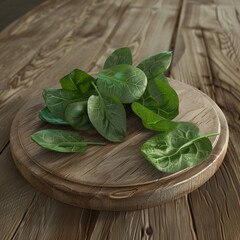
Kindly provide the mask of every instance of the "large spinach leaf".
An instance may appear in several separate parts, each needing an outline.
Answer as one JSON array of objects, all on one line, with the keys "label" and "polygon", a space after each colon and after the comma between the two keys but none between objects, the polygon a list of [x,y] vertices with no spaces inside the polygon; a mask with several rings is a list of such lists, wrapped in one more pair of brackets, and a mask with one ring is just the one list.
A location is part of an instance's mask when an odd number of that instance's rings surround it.
[{"label": "large spinach leaf", "polygon": [[145,76],[144,72],[137,68],[130,65],[123,64],[121,65],[117,65],[107,69],[103,70],[98,73],[98,77],[97,84],[99,91],[105,95],[110,96],[116,96],[123,103],[130,103],[139,99],[143,94],[146,88],[147,82],[146,76]]},{"label": "large spinach leaf", "polygon": [[39,118],[43,121],[53,124],[58,125],[68,125],[68,122],[67,122],[63,119],[56,117],[51,113],[47,107],[44,107],[39,113]]},{"label": "large spinach leaf", "polygon": [[137,67],[141,69],[146,75],[148,79],[152,79],[156,77],[166,71],[169,67],[171,63],[172,59],[172,52],[168,51],[164,51],[157,54],[156,54],[144,59]]},{"label": "large spinach leaf", "polygon": [[131,106],[135,114],[142,119],[142,122],[145,128],[156,131],[168,131],[172,129],[176,126],[177,123],[176,123],[164,118],[157,114],[152,111],[141,104],[137,102],[133,102]]},{"label": "large spinach leaf", "polygon": [[88,130],[93,128],[93,127],[89,119],[87,111],[87,101],[83,101],[79,102],[76,102],[68,104],[65,111],[65,120],[73,127],[78,130]]},{"label": "large spinach leaf", "polygon": [[120,142],[124,140],[126,132],[126,113],[124,108],[121,102],[115,97],[111,97],[103,96],[100,93],[99,96],[92,95],[88,100],[88,115],[90,120],[92,124],[101,135],[108,140],[114,142]]},{"label": "large spinach leaf", "polygon": [[43,90],[43,97],[45,101],[46,105],[50,111],[53,115],[62,119],[65,119],[65,111],[68,104],[75,102],[80,102],[83,100],[79,92],[75,91],[73,91],[62,89],[58,89],[48,88]]},{"label": "large spinach leaf", "polygon": [[91,90],[92,86],[91,82],[94,82],[95,80],[92,76],[81,70],[77,69],[75,69],[70,73],[62,78],[60,81],[62,88],[68,90],[77,90],[81,92],[82,93],[86,93],[90,88]]},{"label": "large spinach leaf", "polygon": [[139,102],[154,112],[163,117],[167,119],[172,119],[176,117],[178,115],[179,111],[179,101],[178,96],[174,89],[166,82],[164,78],[163,78],[159,76],[156,78],[152,79],[148,81],[147,88],[143,95],[139,100]]},{"label": "large spinach leaf", "polygon": [[44,129],[46,130],[41,130],[35,133],[31,136],[33,141],[35,142],[42,147],[49,150],[60,152],[82,152],[86,151],[88,145],[92,144],[93,145],[105,145],[104,143],[96,142],[84,142],[83,137],[76,133],[69,131],[62,130],[48,129]]},{"label": "large spinach leaf", "polygon": [[104,64],[104,69],[113,67],[113,66],[121,64],[127,64],[132,65],[132,56],[131,49],[127,47],[123,47],[125,48],[120,48],[115,50],[106,60]]},{"label": "large spinach leaf", "polygon": [[191,123],[185,122],[179,122],[176,127],[171,130],[167,132],[161,133],[151,138],[145,142],[142,146],[141,150],[145,157],[154,167],[163,172],[171,173],[179,171],[188,167],[192,167],[200,163],[206,159],[210,154],[212,150],[212,146],[210,140],[207,138],[211,136],[218,135],[217,133],[199,136],[199,131],[198,127]]}]

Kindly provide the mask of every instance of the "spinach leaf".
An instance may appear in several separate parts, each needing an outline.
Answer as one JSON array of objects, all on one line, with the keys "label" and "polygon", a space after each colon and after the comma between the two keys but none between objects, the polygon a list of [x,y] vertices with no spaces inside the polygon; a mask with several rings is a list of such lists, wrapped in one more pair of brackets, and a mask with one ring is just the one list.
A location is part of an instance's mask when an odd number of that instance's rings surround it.
[{"label": "spinach leaf", "polygon": [[146,75],[148,79],[151,79],[156,77],[166,71],[169,67],[171,63],[172,59],[172,52],[168,51],[164,51],[157,54],[156,54],[144,59],[137,67],[141,69]]},{"label": "spinach leaf", "polygon": [[171,121],[160,116],[147,108],[141,104],[137,102],[135,102],[131,104],[132,109],[136,115],[142,119],[142,124],[143,124],[145,128],[156,131],[168,131],[172,129],[176,126],[177,123]]},{"label": "spinach leaf", "polygon": [[46,130],[41,130],[35,133],[31,136],[32,140],[42,147],[49,150],[60,152],[82,152],[86,151],[88,145],[92,144],[93,145],[105,145],[104,143],[96,142],[84,142],[83,137],[76,133],[69,131],[62,130],[48,129],[44,129]]},{"label": "spinach leaf", "polygon": [[56,117],[51,113],[47,107],[44,107],[39,113],[39,118],[43,121],[53,124],[58,125],[69,125],[67,124],[69,123],[64,120],[60,118]]},{"label": "spinach leaf", "polygon": [[161,133],[151,138],[145,142],[142,146],[141,151],[147,160],[155,167],[159,170],[163,172],[171,173],[176,172],[188,167],[192,167],[200,163],[206,159],[210,154],[212,150],[212,146],[210,140],[207,138],[211,136],[218,135],[216,133],[199,136],[199,131],[198,127],[191,123],[185,122],[179,122],[176,127],[171,130],[167,132]]},{"label": "spinach leaf", "polygon": [[90,89],[92,88],[91,82],[93,81],[94,83],[95,79],[94,78],[82,70],[76,69],[70,73],[62,78],[60,81],[62,88],[66,90],[77,90],[81,92],[81,93],[85,93]]},{"label": "spinach leaf", "polygon": [[104,64],[104,69],[112,67],[116,65],[123,64],[127,64],[132,65],[132,56],[131,49],[127,47],[123,47],[125,48],[120,48],[115,50],[107,59]]},{"label": "spinach leaf", "polygon": [[68,104],[65,111],[65,120],[73,127],[78,130],[88,130],[93,128],[93,127],[89,119],[87,111],[87,101],[83,101],[79,102],[76,102]]},{"label": "spinach leaf", "polygon": [[121,102],[115,97],[102,96],[99,92],[99,96],[92,95],[88,100],[88,115],[90,120],[92,124],[101,135],[108,140],[114,142],[120,142],[124,140],[126,131],[126,113],[124,108]]},{"label": "spinach leaf", "polygon": [[62,119],[65,119],[65,111],[68,104],[75,102],[80,102],[85,99],[82,99],[80,93],[76,91],[65,90],[63,89],[59,89],[47,88],[49,89],[44,89],[43,93],[43,97],[45,101],[46,105],[52,114]]},{"label": "spinach leaf", "polygon": [[154,112],[163,117],[167,119],[172,119],[176,117],[178,115],[179,111],[179,101],[178,96],[174,89],[166,82],[165,82],[164,78],[157,77],[148,81],[147,88],[145,92],[141,98],[140,98],[139,102]]},{"label": "spinach leaf", "polygon": [[146,76],[145,76],[144,72],[137,68],[130,65],[123,64],[121,65],[117,65],[107,69],[101,71],[98,74],[97,86],[100,92],[108,96],[116,96],[123,103],[130,103],[139,99],[143,94],[146,88],[147,82]]}]

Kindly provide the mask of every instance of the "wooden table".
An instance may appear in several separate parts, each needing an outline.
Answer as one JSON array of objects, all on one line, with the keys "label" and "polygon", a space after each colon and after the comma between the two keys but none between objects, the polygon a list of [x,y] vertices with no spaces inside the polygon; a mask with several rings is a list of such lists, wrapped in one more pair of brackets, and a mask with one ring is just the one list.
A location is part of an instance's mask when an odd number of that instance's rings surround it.
[{"label": "wooden table", "polygon": [[[240,110],[240,1],[227,0],[192,1],[188,0],[114,0],[97,1],[93,0],[60,0],[52,1],[48,0],[10,25],[0,33],[0,152],[0,239],[92,239],[130,239],[142,239],[185,240],[189,239],[212,240],[240,240],[240,235],[240,130],[239,126]],[[12,121],[18,110],[34,91],[55,85],[60,77],[77,67],[89,72],[96,72],[102,65],[108,54],[114,49],[123,46],[129,46],[133,49],[135,63],[145,57],[162,50],[174,50],[174,60],[169,75],[174,78],[194,86],[203,91],[216,101],[226,115],[230,130],[230,141],[227,155],[218,172],[205,184],[197,190],[179,199],[154,208],[136,211],[116,212],[104,212],[77,208],[58,202],[35,190],[18,172],[12,160],[9,145],[9,134]]]}]

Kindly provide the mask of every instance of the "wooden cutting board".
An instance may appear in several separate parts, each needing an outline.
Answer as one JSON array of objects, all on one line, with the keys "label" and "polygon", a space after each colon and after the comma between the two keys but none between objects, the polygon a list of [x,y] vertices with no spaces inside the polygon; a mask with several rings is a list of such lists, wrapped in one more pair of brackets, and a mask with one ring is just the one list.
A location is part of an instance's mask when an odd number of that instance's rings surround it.
[{"label": "wooden cutting board", "polygon": [[[126,140],[121,143],[109,143],[105,146],[90,146],[86,153],[60,153],[44,150],[31,140],[31,134],[41,129],[56,128],[71,130],[67,127],[58,127],[42,122],[38,117],[38,113],[44,105],[41,95],[33,97],[20,109],[13,122],[11,130],[11,152],[16,165],[23,176],[37,189],[58,200],[66,203],[84,208],[103,210],[130,210],[151,207],[177,198],[196,189],[208,180],[218,169],[226,153],[229,134],[226,120],[220,108],[205,94],[190,86],[175,80],[170,80],[171,84],[178,93],[180,100],[180,113],[176,120],[195,122],[200,129],[201,134],[216,132],[220,132],[219,136],[210,138],[214,148],[209,158],[199,165],[174,174],[165,174],[157,170],[144,159],[140,152],[140,147],[146,139],[156,134],[143,128],[141,122],[134,114],[129,111],[127,121],[127,133]],[[86,140],[103,140],[95,131],[81,132]]]}]

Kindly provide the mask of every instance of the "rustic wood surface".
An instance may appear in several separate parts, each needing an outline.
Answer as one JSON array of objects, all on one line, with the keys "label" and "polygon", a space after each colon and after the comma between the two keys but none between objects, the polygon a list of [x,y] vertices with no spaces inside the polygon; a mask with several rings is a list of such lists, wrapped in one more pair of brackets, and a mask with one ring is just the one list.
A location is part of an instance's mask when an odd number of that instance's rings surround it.
[{"label": "rustic wood surface", "polygon": [[[171,80],[170,83],[178,93],[180,104],[180,113],[177,118],[178,121],[193,122],[199,127],[201,135],[213,132],[219,132],[219,136],[210,137],[214,148],[211,154],[205,161],[193,168],[186,169],[178,173],[168,174],[160,172],[151,166],[140,153],[141,145],[155,133],[144,128],[139,118],[131,111],[127,111],[127,132],[125,141],[117,144],[109,143],[105,146],[91,146],[86,153],[64,154],[48,151],[40,147],[31,140],[31,135],[39,130],[53,128],[52,125],[42,122],[37,115],[44,106],[43,96],[33,96],[19,111],[12,124],[10,138],[11,152],[16,165],[23,176],[37,189],[58,200],[79,207],[98,210],[109,210],[114,211],[133,210],[156,206],[168,201],[173,200],[193,191],[207,181],[218,169],[222,162],[227,150],[229,134],[227,123],[222,111],[209,97],[191,86],[176,80]],[[88,141],[105,141],[96,131],[92,130],[80,134]],[[73,130],[67,126],[60,129]]]},{"label": "rustic wood surface", "polygon": [[[239,79],[240,67],[240,2],[236,0],[201,0],[197,1],[185,0],[141,0],[137,1],[123,0],[88,1],[48,0],[10,25],[0,33],[0,124],[0,239],[137,239],[179,239],[240,240],[240,137],[239,119],[240,111],[240,83]],[[174,62],[169,73],[174,78],[199,88],[217,102],[227,118],[229,124],[230,136],[228,151],[222,165],[215,175],[199,189],[177,200],[155,207],[143,210],[114,212],[87,210],[67,205],[52,199],[37,191],[21,177],[14,164],[10,154],[9,143],[10,126],[16,113],[33,92],[44,87],[54,86],[60,77],[77,67],[87,71],[96,72],[102,64],[107,55],[114,49],[126,45],[132,47],[135,62],[158,51],[169,49],[174,50]]]}]

